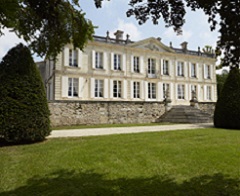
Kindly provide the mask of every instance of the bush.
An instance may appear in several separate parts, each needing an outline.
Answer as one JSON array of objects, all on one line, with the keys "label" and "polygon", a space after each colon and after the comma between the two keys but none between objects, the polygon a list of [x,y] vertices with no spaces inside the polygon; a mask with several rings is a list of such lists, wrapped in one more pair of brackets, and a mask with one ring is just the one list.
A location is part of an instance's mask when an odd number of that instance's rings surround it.
[{"label": "bush", "polygon": [[30,142],[43,141],[50,133],[50,122],[49,118],[50,114],[44,88],[39,71],[31,56],[31,54],[28,48],[22,44],[19,44],[8,52],[0,64],[0,93],[0,139],[1,137],[6,141],[15,143]]},{"label": "bush", "polygon": [[217,97],[220,97],[221,92],[223,88],[225,82],[228,76],[228,74],[224,74],[220,75],[216,75],[217,83]]},{"label": "bush", "polygon": [[216,106],[214,116],[214,123],[215,127],[222,128],[236,129],[240,129],[240,104],[239,99],[240,101],[240,73],[238,68],[232,68],[224,85],[219,98],[216,104]]}]

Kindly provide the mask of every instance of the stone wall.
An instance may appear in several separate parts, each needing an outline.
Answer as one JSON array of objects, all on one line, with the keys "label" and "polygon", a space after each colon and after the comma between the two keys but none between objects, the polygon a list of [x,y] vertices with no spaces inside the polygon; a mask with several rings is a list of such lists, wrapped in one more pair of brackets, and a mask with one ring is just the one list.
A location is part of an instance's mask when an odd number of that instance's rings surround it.
[{"label": "stone wall", "polygon": [[118,124],[125,123],[145,123],[156,122],[158,118],[164,114],[165,110],[164,104],[161,102],[135,102],[131,101],[127,102],[111,101],[52,101],[48,103],[51,114],[51,118],[50,116],[52,126],[72,125],[91,124],[112,124],[116,123]]},{"label": "stone wall", "polygon": [[214,113],[216,104],[215,102],[199,102],[198,105],[200,110],[201,110],[207,113],[212,115],[213,117]]}]

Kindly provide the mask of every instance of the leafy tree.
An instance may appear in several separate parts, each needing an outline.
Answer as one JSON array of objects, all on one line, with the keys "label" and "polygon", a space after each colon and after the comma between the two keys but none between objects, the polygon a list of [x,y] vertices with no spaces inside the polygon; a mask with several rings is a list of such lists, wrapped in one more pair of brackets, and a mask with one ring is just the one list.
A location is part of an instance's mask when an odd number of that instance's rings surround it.
[{"label": "leafy tree", "polygon": [[216,75],[217,83],[217,97],[220,97],[220,95],[222,91],[223,87],[228,76],[228,74],[223,74],[219,75]]},{"label": "leafy tree", "polygon": [[21,44],[19,44],[8,52],[0,64],[0,93],[1,91],[0,100],[0,140],[2,137],[5,141],[14,143],[25,142],[31,142],[44,140],[45,137],[50,134],[50,122],[49,117],[50,113],[48,107],[45,91],[39,71],[31,56],[29,49]]},{"label": "leafy tree", "polygon": [[239,118],[240,114],[240,102],[239,104],[240,96],[240,74],[239,69],[235,67],[231,69],[229,74],[227,78],[221,93],[216,104],[216,106],[214,116],[214,123],[215,127],[222,128],[240,129],[240,122]]},{"label": "leafy tree", "polygon": [[91,22],[85,18],[85,14],[83,13],[77,0],[32,0],[0,0],[0,35],[2,34],[5,27],[12,29],[18,36],[23,38],[28,43],[30,48],[39,55],[42,56],[46,55],[48,57],[52,56],[54,57],[61,51],[62,47],[68,43],[72,42],[74,46],[82,49],[88,40],[91,39],[94,32],[94,28]]}]

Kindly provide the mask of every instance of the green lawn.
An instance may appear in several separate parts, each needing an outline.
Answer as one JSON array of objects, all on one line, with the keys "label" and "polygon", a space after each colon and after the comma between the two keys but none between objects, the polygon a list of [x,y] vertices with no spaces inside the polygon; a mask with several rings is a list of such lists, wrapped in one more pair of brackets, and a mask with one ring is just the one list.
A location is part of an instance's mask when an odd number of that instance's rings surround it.
[{"label": "green lawn", "polygon": [[195,130],[132,134],[77,138],[50,139],[42,143],[27,145],[0,147],[0,196],[11,195],[29,196],[56,195],[88,195],[136,195],[185,196],[217,196],[221,195],[240,196],[240,131],[234,131],[219,129],[201,129]]}]

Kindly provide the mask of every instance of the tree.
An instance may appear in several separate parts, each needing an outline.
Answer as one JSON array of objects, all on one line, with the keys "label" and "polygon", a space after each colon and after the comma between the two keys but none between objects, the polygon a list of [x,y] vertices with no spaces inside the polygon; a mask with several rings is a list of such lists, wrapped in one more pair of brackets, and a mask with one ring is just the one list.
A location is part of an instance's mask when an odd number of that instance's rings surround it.
[{"label": "tree", "polygon": [[0,140],[2,137],[5,141],[14,143],[27,142],[32,142],[44,140],[45,137],[50,134],[50,122],[49,118],[50,114],[48,107],[45,91],[39,71],[34,62],[29,49],[21,44],[19,44],[8,52],[0,64],[0,90],[1,94],[0,99]]},{"label": "tree", "polygon": [[214,123],[215,127],[222,128],[240,129],[240,122],[239,118],[240,114],[240,102],[239,104],[240,96],[240,74],[239,69],[235,67],[236,68],[232,68],[227,78],[217,102],[216,105],[214,116]]},{"label": "tree", "polygon": [[[215,30],[218,24],[220,28],[219,31],[221,35],[217,43],[217,51],[221,50],[225,51],[224,52],[223,66],[234,66],[239,67],[240,57],[240,33],[239,29],[240,25],[240,0],[150,0],[130,0],[129,4],[131,7],[127,12],[127,17],[133,16],[137,19],[140,25],[144,23],[151,18],[154,24],[158,24],[159,21],[162,17],[167,27],[173,27],[175,31],[179,34],[183,31],[181,30],[185,22],[184,17],[186,13],[185,6],[190,7],[194,11],[197,9],[202,9],[205,14],[209,16],[208,21],[210,25],[211,30]],[[101,8],[101,2],[104,0],[95,0],[96,6]],[[216,19],[219,18],[220,22]]]},{"label": "tree", "polygon": [[72,42],[74,46],[82,49],[88,40],[91,39],[94,32],[94,28],[91,22],[85,18],[85,14],[83,13],[77,0],[51,0],[47,1],[39,0],[1,0],[0,5],[0,37],[3,32],[3,28],[9,28],[28,43],[30,48],[34,52],[41,56],[54,57],[60,52],[65,44]]},{"label": "tree", "polygon": [[228,76],[228,74],[223,74],[219,75],[216,75],[217,83],[217,97],[220,97],[223,87]]}]

